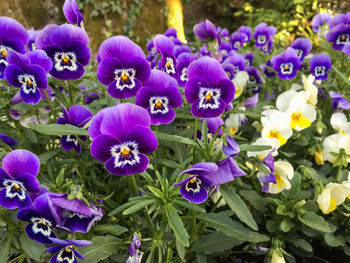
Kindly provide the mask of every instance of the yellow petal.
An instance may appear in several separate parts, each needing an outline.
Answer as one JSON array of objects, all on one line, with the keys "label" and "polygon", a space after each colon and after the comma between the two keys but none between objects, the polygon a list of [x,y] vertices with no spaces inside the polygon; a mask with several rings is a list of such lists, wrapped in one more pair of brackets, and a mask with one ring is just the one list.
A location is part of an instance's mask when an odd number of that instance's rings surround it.
[{"label": "yellow petal", "polygon": [[297,125],[300,128],[304,129],[309,127],[311,126],[311,122],[306,118],[299,113],[293,113],[291,117],[291,127],[295,130],[297,130]]},{"label": "yellow petal", "polygon": [[327,211],[323,211],[324,214],[327,214],[335,210],[337,206],[337,204],[336,200],[332,197],[331,196],[330,203],[329,207]]}]

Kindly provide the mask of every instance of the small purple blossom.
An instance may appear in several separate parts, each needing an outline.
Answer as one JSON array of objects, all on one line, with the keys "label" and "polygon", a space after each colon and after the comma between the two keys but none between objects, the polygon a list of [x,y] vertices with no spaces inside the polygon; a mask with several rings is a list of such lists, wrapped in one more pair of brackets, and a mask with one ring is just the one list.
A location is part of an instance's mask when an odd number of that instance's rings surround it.
[{"label": "small purple blossom", "polygon": [[276,32],[276,28],[272,26],[267,27],[266,23],[261,23],[255,27],[254,38],[256,42],[255,45],[258,47],[262,47],[266,45],[270,40],[270,38],[273,38],[273,36]]},{"label": "small purple blossom", "polygon": [[195,25],[193,29],[194,33],[199,40],[202,41],[206,40],[210,41],[213,40],[217,40],[220,47],[221,39],[213,23],[207,19],[206,20],[199,23]]},{"label": "small purple blossom", "polygon": [[48,252],[53,253],[57,253],[51,258],[50,263],[76,263],[78,262],[76,258],[79,258],[85,260],[85,258],[81,254],[76,251],[75,247],[82,247],[92,245],[92,242],[84,240],[62,240],[55,238],[50,238],[50,239],[53,243],[57,244],[59,244],[54,246],[47,249],[45,250]]},{"label": "small purple blossom", "polygon": [[258,102],[259,98],[259,93],[256,93],[255,95],[251,97],[244,100],[244,107],[247,108],[255,108]]},{"label": "small purple blossom", "polygon": [[147,110],[139,106],[128,103],[124,103],[113,107],[103,109],[94,116],[89,127],[89,134],[92,140],[92,143],[90,148],[92,157],[100,161],[105,163],[106,170],[113,175],[122,176],[145,172],[149,161],[148,157],[144,154],[149,154],[156,150],[158,145],[156,136],[150,128],[151,118]]},{"label": "small purple blossom", "polygon": [[310,60],[310,73],[315,76],[315,79],[318,80],[325,80],[329,77],[328,76],[327,72],[332,69],[331,59],[329,55],[325,54],[314,54]]},{"label": "small purple blossom", "polygon": [[[61,105],[63,112],[63,117],[58,118],[57,121],[58,124],[68,124],[82,128],[89,121],[93,115],[89,109],[82,105],[74,105],[67,110],[63,105]],[[87,140],[86,136],[63,135],[61,139],[61,146],[65,151],[69,151],[73,149],[79,154],[81,153],[81,146],[78,137],[82,140]]]},{"label": "small purple blossom", "polygon": [[217,117],[223,113],[227,105],[233,100],[235,87],[226,74],[219,62],[214,59],[207,57],[203,57],[191,63],[187,71],[188,81],[185,88],[185,96],[188,102],[192,104],[191,109],[193,116],[197,117],[210,118]]},{"label": "small purple blossom", "polygon": [[240,26],[238,30],[239,33],[242,33],[246,35],[245,40],[244,38],[244,43],[248,43],[249,42],[251,38],[252,30],[250,27],[246,26]]},{"label": "small purple blossom", "polygon": [[214,118],[202,118],[201,121],[206,121],[209,133],[215,134],[216,131],[219,127],[221,128],[219,129],[217,134],[220,135],[222,134],[222,128],[220,126],[223,126],[224,124],[224,123],[221,117],[218,117]]},{"label": "small purple blossom", "polygon": [[63,11],[64,15],[69,23],[74,24],[82,28],[84,28],[84,18],[82,14],[79,10],[78,4],[77,4],[76,0],[65,0],[63,7]]},{"label": "small purple blossom", "polygon": [[97,69],[97,79],[103,84],[108,86],[107,92],[113,97],[121,99],[135,96],[137,92],[142,86],[142,82],[148,79],[150,72],[150,67],[141,48],[129,39],[122,36],[114,36],[104,41],[101,45],[98,52],[100,60]]},{"label": "small purple blossom", "polygon": [[303,61],[306,56],[308,55],[312,48],[312,44],[310,40],[307,38],[298,38],[292,42],[291,47],[297,52],[299,60],[302,61]]},{"label": "small purple blossom", "polygon": [[238,155],[240,153],[240,149],[238,145],[232,137],[226,136],[226,139],[227,145],[223,144],[222,146],[222,150],[226,156],[230,157],[234,157]]},{"label": "small purple blossom", "polygon": [[174,54],[174,45],[172,41],[167,37],[163,35],[157,35],[153,40],[153,42],[157,52],[161,55],[161,59],[158,64],[158,68],[165,72],[169,75],[175,78],[176,78],[177,71],[176,73],[176,67],[177,61]]},{"label": "small purple blossom", "polygon": [[239,53],[232,51],[229,55],[225,60],[223,63],[224,64],[229,63],[233,65],[235,70],[234,69],[234,73],[232,77],[233,80],[234,75],[238,73],[240,71],[244,71],[245,69],[245,60],[243,56]]},{"label": "small purple blossom", "polygon": [[144,253],[139,251],[140,247],[141,249],[141,242],[137,236],[138,235],[134,235],[131,243],[128,249],[129,253],[129,257],[126,263],[140,263],[142,259],[143,254]]},{"label": "small purple blossom", "polygon": [[292,79],[296,77],[297,73],[297,72],[300,68],[301,64],[296,51],[293,49],[289,47],[282,54],[275,56],[271,59],[271,61],[273,68],[277,73],[279,78],[282,79]]},{"label": "small purple blossom", "polygon": [[314,32],[319,32],[320,28],[323,24],[328,24],[332,18],[332,16],[330,14],[326,13],[321,13],[316,15],[315,15],[312,20],[312,27]]},{"label": "small purple blossom", "polygon": [[143,83],[143,88],[140,89],[136,95],[135,101],[136,105],[138,105],[146,109],[150,115],[152,125],[167,124],[171,123],[175,117],[175,111],[172,109],[182,105],[182,96],[180,92],[177,87],[177,82],[172,78],[164,72],[157,70],[152,70],[149,79]]},{"label": "small purple blossom", "polygon": [[29,41],[27,45],[27,49],[30,51],[32,51],[36,49],[35,44],[35,40],[38,35],[41,31],[42,30],[35,30],[32,28],[28,30],[29,37]]},{"label": "small purple blossom", "polygon": [[272,150],[263,160],[263,164],[270,172],[271,173],[267,174],[261,171],[259,171],[257,175],[259,182],[261,182],[263,184],[262,191],[264,192],[268,192],[269,188],[269,183],[273,183],[276,184],[277,182],[274,173],[275,172],[274,165],[274,158],[272,155]]},{"label": "small purple blossom", "polygon": [[186,53],[182,53],[177,59],[176,72],[177,70],[177,82],[180,87],[184,88],[188,80],[187,73],[187,69],[190,64],[197,59],[198,55],[196,54]]},{"label": "small purple blossom", "polygon": [[[331,22],[330,25],[330,29],[326,36],[326,40],[333,43],[332,44],[333,49],[338,50],[342,50],[345,44],[349,43],[350,41],[350,25],[345,23],[345,21],[341,21],[343,22],[338,23],[331,28]],[[336,17],[335,17],[330,21],[332,22]]]},{"label": "small purple blossom", "polygon": [[177,30],[174,28],[169,28],[165,33],[164,31],[164,35],[173,41],[174,45],[181,45],[183,44],[178,38],[177,34]]},{"label": "small purple blossom", "polygon": [[[247,66],[245,70],[248,74],[249,75],[248,84],[262,84],[263,82],[263,81],[257,68],[256,68],[252,66]],[[254,94],[259,92],[261,88],[262,87],[257,86],[253,86],[246,89],[252,89]]]},{"label": "small purple blossom", "polygon": [[331,91],[330,90],[329,94],[332,99],[332,104],[331,104],[334,110],[342,110],[340,109],[349,110],[350,108],[350,102],[344,98],[344,96],[342,94]]},{"label": "small purple blossom", "polygon": [[2,161],[2,168],[0,168],[0,189],[0,205],[8,209],[12,209],[30,207],[32,202],[28,194],[38,192],[40,189],[40,184],[36,177],[40,168],[40,162],[38,157],[33,153],[26,150],[13,150],[4,157]]},{"label": "small purple blossom", "polygon": [[232,49],[236,51],[240,49],[243,45],[244,44],[247,37],[247,35],[243,33],[240,33],[234,32],[231,37],[230,43],[232,44]]},{"label": "small purple blossom", "polygon": [[245,65],[248,66],[252,66],[253,61],[254,57],[254,54],[252,53],[246,53],[244,57],[245,61]]}]

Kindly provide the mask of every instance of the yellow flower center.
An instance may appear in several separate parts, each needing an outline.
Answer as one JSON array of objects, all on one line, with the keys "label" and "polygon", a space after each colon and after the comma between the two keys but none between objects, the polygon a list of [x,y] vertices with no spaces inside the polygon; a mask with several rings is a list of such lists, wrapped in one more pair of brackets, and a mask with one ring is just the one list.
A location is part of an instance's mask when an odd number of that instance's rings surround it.
[{"label": "yellow flower center", "polygon": [[192,184],[196,182],[196,178],[195,177],[191,179],[190,182],[191,184],[192,182]]},{"label": "yellow flower center", "polygon": [[13,186],[15,190],[20,190],[22,188],[16,184],[13,185]]},{"label": "yellow flower center", "polygon": [[297,126],[301,128],[306,128],[310,126],[311,126],[311,122],[300,113],[298,112],[296,112],[291,115],[291,127],[296,130]]},{"label": "yellow flower center", "polygon": [[129,77],[128,76],[126,73],[123,73],[122,77],[121,75],[121,78],[123,82],[127,81]]},{"label": "yellow flower center", "polygon": [[155,104],[156,108],[161,108],[162,106],[162,102],[158,100],[158,102],[157,100]]},{"label": "yellow flower center", "polygon": [[41,218],[40,223],[39,221],[40,225],[46,225],[45,220],[44,218]]},{"label": "yellow flower center", "polygon": [[342,129],[340,132],[342,134],[346,136],[348,134],[344,132],[346,131]]},{"label": "yellow flower center", "polygon": [[343,41],[345,40],[345,36],[343,35],[341,38],[342,42]]},{"label": "yellow flower center", "polygon": [[167,69],[168,68],[171,67],[172,64],[169,60],[166,64]]},{"label": "yellow flower center", "polygon": [[280,131],[274,130],[270,130],[268,136],[266,137],[270,137],[278,139],[281,145],[281,146],[285,144],[287,140],[278,132]]},{"label": "yellow flower center", "polygon": [[319,67],[318,72],[321,73],[321,68],[320,69]]},{"label": "yellow flower center", "polygon": [[205,95],[205,99],[209,101],[209,100],[213,99],[211,98],[213,97],[211,92],[209,92]]},{"label": "yellow flower center", "polygon": [[72,252],[70,251],[72,250],[68,247],[64,250],[68,253]]},{"label": "yellow flower center", "polygon": [[64,56],[62,60],[66,65],[69,61],[69,58],[65,56]]},{"label": "yellow flower center", "polygon": [[124,148],[122,151],[122,154],[124,157],[129,155],[130,154],[130,150]]},{"label": "yellow flower center", "polygon": [[33,83],[29,80],[27,80],[27,83],[30,87],[32,84]]},{"label": "yellow flower center", "polygon": [[285,65],[284,68],[284,70],[289,70],[289,66],[287,65]]},{"label": "yellow flower center", "polygon": [[237,129],[233,127],[229,129],[229,131],[231,134],[235,134],[237,130],[235,130]]},{"label": "yellow flower center", "polygon": [[286,184],[285,183],[281,176],[279,175],[281,174],[275,173],[276,183],[277,181],[277,187],[280,188],[284,188]]},{"label": "yellow flower center", "polygon": [[4,49],[1,53],[3,57],[6,57],[7,55],[6,49],[5,51]]}]

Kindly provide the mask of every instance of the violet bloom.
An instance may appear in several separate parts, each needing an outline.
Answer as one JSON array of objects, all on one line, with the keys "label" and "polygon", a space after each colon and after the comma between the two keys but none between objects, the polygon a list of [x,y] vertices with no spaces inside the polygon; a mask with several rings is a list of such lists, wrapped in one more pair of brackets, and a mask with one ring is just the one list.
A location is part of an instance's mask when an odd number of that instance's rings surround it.
[{"label": "violet bloom", "polygon": [[232,49],[236,51],[240,49],[243,45],[245,42],[246,36],[247,38],[246,34],[242,33],[240,33],[234,32],[231,37],[230,43],[232,44]]},{"label": "violet bloom", "polygon": [[188,80],[187,73],[187,69],[190,64],[198,58],[197,54],[183,53],[177,58],[177,64],[176,68],[177,74],[177,82],[180,87],[184,88]]},{"label": "violet bloom", "polygon": [[52,203],[49,197],[48,193],[44,193],[36,198],[33,202],[31,208],[25,208],[21,210],[17,213],[17,218],[23,221],[27,221],[30,223],[26,226],[25,230],[28,237],[33,240],[43,244],[50,244],[54,243],[49,238],[55,238],[56,236],[52,229],[57,226],[58,215],[51,209]]},{"label": "violet bloom", "polygon": [[[247,82],[249,84],[262,84],[263,82],[263,81],[259,73],[258,69],[252,66],[249,66],[244,70],[248,73],[249,77],[249,78]],[[251,87],[246,88],[248,89],[252,89],[254,94],[258,93],[260,91],[261,87],[259,86],[253,86]]]},{"label": "violet bloom", "polygon": [[263,164],[270,172],[271,173],[267,174],[261,171],[259,171],[257,175],[259,182],[261,182],[263,186],[262,189],[263,192],[268,192],[269,190],[269,183],[272,183],[277,184],[277,182],[274,173],[275,172],[274,165],[274,158],[271,153],[273,152],[271,151],[263,160]]},{"label": "violet bloom", "polygon": [[6,80],[15,87],[20,88],[20,94],[24,102],[28,104],[37,104],[42,97],[42,92],[40,92],[48,87],[48,83],[46,75],[52,68],[52,63],[50,59],[43,50],[38,50],[32,51],[24,55],[23,55],[11,50],[8,54],[7,58],[8,66],[5,71],[4,75]]},{"label": "violet bloom", "polygon": [[141,247],[141,242],[137,236],[138,235],[134,235],[133,238],[133,239],[128,249],[129,253],[129,257],[126,262],[127,263],[141,263],[142,258],[143,254],[144,253],[139,251],[139,250]]},{"label": "violet bloom", "polygon": [[213,23],[207,19],[206,20],[199,23],[194,26],[193,29],[194,33],[199,40],[202,41],[206,40],[207,41],[217,40],[217,42],[220,47],[221,42],[221,39]]},{"label": "violet bloom", "polygon": [[225,125],[221,117],[216,117],[214,118],[205,118],[199,119],[203,122],[205,120],[207,124],[208,130],[209,133],[214,134],[215,134],[216,130],[220,127],[220,129],[218,131],[217,135],[221,135],[222,134],[222,130],[221,126]]},{"label": "violet bloom", "polygon": [[27,45],[27,49],[30,51],[32,51],[36,49],[35,42],[35,40],[38,35],[41,31],[42,30],[34,30],[32,27],[29,31],[28,29],[29,39],[29,41]]},{"label": "violet bloom", "polygon": [[174,55],[174,45],[172,41],[167,37],[163,35],[158,34],[153,40],[155,48],[156,48],[157,52],[161,55],[161,59],[158,64],[158,68],[161,70],[166,72],[167,74],[176,79],[176,63],[177,63],[176,59]]},{"label": "violet bloom", "polygon": [[135,104],[140,106],[146,109],[150,115],[152,125],[167,124],[171,123],[175,117],[175,111],[172,109],[182,105],[182,96],[180,92],[177,87],[178,86],[176,81],[164,72],[157,70],[152,70],[149,79],[143,83],[143,88],[140,89],[136,95]]},{"label": "violet bloom", "polygon": [[250,27],[246,26],[240,26],[238,30],[239,34],[240,33],[246,34],[245,35],[244,43],[248,43],[250,41],[251,37],[252,29]]},{"label": "violet bloom", "polygon": [[[82,128],[89,121],[93,115],[89,109],[82,105],[74,105],[70,107],[69,111],[62,105],[61,105],[63,112],[63,117],[58,118],[57,121],[58,124],[68,124]],[[62,148],[66,151],[69,151],[73,149],[78,153],[76,154],[80,154],[82,149],[78,139],[78,136],[72,135],[63,135],[61,139],[61,144]],[[87,136],[79,136],[79,138],[83,140],[87,140]]]},{"label": "violet bloom", "polygon": [[329,55],[325,54],[314,54],[310,60],[310,73],[315,76],[315,79],[318,80],[325,80],[329,77],[328,76],[327,72],[332,69],[331,59]]},{"label": "violet bloom", "polygon": [[185,96],[188,102],[192,104],[191,111],[194,117],[212,118],[217,117],[223,113],[226,107],[234,98],[235,88],[232,82],[229,80],[227,75],[221,66],[219,62],[214,59],[207,57],[203,57],[191,63],[187,71],[187,75],[190,80],[186,83],[185,92]]},{"label": "violet bloom", "polygon": [[69,23],[74,24],[82,28],[84,27],[84,18],[82,14],[79,10],[78,4],[77,4],[76,0],[65,0],[63,7],[63,11],[64,15]]},{"label": "violet bloom", "polygon": [[53,66],[49,74],[56,79],[61,80],[79,80],[84,74],[84,66],[88,65],[91,55],[88,47],[89,39],[87,33],[82,28],[69,24],[65,24],[61,25],[48,25],[40,32],[35,41],[35,44],[38,49],[42,49],[46,52],[53,62]]},{"label": "violet bloom", "polygon": [[332,16],[330,14],[326,13],[322,13],[315,15],[312,20],[312,27],[314,32],[318,32],[320,31],[320,27],[324,24],[328,24],[332,18]]},{"label": "violet bloom", "polygon": [[181,54],[186,53],[191,53],[191,48],[189,46],[185,45],[177,45],[179,46],[175,46],[174,53],[175,57],[178,58]]},{"label": "violet bloom", "polygon": [[329,94],[332,99],[332,104],[331,104],[334,110],[342,110],[340,109],[349,110],[350,108],[350,102],[344,98],[344,96],[342,94],[331,91],[330,90]]},{"label": "violet bloom", "polygon": [[331,29],[340,24],[345,24],[347,27],[350,23],[350,12],[346,13],[347,14],[341,13],[335,15],[335,16],[330,19],[329,24],[329,29]]},{"label": "violet bloom", "polygon": [[128,103],[124,103],[114,107],[106,108],[101,111],[94,116],[89,127],[89,134],[92,139],[91,149],[91,155],[96,159],[105,163],[105,167],[110,174],[121,176],[145,172],[149,161],[145,154],[149,154],[157,149],[157,138],[150,128],[151,118],[147,110],[139,106]]},{"label": "violet bloom", "polygon": [[221,43],[220,50],[220,54],[223,60],[227,57],[232,49],[232,47],[231,43],[224,41]]},{"label": "violet bloom", "polygon": [[301,64],[300,60],[299,60],[297,52],[293,49],[289,47],[282,54],[275,56],[271,59],[271,62],[273,66],[273,68],[277,73],[279,78],[282,79],[292,79],[296,77],[297,73],[297,72],[300,68]]},{"label": "violet bloom", "polygon": [[71,200],[67,198],[67,194],[61,193],[50,193],[49,196],[52,203],[51,209],[58,215],[58,219],[57,224],[61,227],[67,229],[73,233],[80,232],[84,233],[88,232],[93,224],[102,218],[103,212],[101,208],[93,206],[89,207],[85,202],[77,198],[71,199]]},{"label": "violet bloom", "polygon": [[291,47],[297,52],[299,60],[302,61],[303,61],[306,56],[308,55],[312,48],[312,44],[310,40],[307,38],[298,38],[292,42]]},{"label": "violet bloom", "polygon": [[342,51],[350,57],[350,42],[349,42],[345,44],[342,50]]},{"label": "violet bloom", "polygon": [[53,243],[57,244],[59,244],[54,246],[47,249],[45,250],[48,252],[53,253],[57,253],[51,259],[49,263],[78,263],[77,258],[79,258],[85,260],[85,258],[81,254],[76,251],[75,247],[81,247],[88,246],[92,244],[92,242],[84,240],[62,240],[55,238],[50,238],[50,239]]},{"label": "violet bloom", "polygon": [[252,53],[246,53],[244,57],[245,61],[245,65],[248,66],[252,66],[254,57],[254,54]]},{"label": "violet bloom", "polygon": [[254,38],[256,42],[255,45],[258,47],[262,47],[266,45],[276,32],[276,28],[272,26],[267,27],[266,23],[261,23],[255,27]]},{"label": "violet bloom", "polygon": [[226,136],[226,141],[227,145],[223,144],[222,146],[222,150],[225,155],[229,157],[233,157],[237,156],[240,152],[240,149],[238,145],[232,137]]},{"label": "violet bloom", "polygon": [[220,32],[220,36],[221,36],[223,40],[228,41],[230,40],[230,35],[229,31],[225,28],[224,28],[220,31],[218,32]]},{"label": "violet bloom", "polygon": [[229,79],[229,80],[233,81],[233,80],[235,76],[236,70],[234,66],[232,64],[224,62],[222,65],[223,68],[227,75]]},{"label": "violet bloom", "polygon": [[25,47],[29,41],[29,37],[28,33],[24,27],[14,19],[7,17],[0,17],[0,78],[4,78],[3,74],[5,69],[8,65],[7,58],[8,51],[11,49],[19,53],[23,54],[27,53]]},{"label": "violet bloom", "polygon": [[123,36],[114,36],[104,41],[101,45],[98,53],[101,61],[99,63],[97,69],[97,77],[100,82],[105,85],[109,85],[107,91],[112,97],[121,99],[135,96],[137,92],[142,86],[142,82],[148,79],[150,72],[150,67],[141,48],[129,39]]},{"label": "violet bloom", "polygon": [[260,68],[265,75],[269,78],[274,78],[276,75],[275,71],[274,71],[271,69],[269,69],[273,67],[272,66],[271,60],[268,60],[265,64],[260,66]]},{"label": "violet bloom", "polygon": [[256,93],[255,95],[251,97],[244,100],[244,107],[247,108],[255,108],[258,102],[259,97],[259,93]]},{"label": "violet bloom", "polygon": [[[340,19],[339,23],[334,23],[336,24],[332,27],[331,25],[332,21],[337,20],[335,15],[335,17],[330,21],[330,26],[329,24],[330,29],[326,36],[326,40],[333,43],[332,45],[333,49],[338,50],[342,50],[345,44],[349,43],[350,41],[350,25],[348,24],[349,20],[348,22],[345,15],[344,19]],[[350,13],[349,16],[350,18]]]},{"label": "violet bloom", "polygon": [[273,39],[272,36],[264,46],[258,48],[265,54],[269,54],[271,50],[273,47]]},{"label": "violet bloom", "polygon": [[174,185],[174,187],[181,186],[180,190],[180,194],[187,200],[191,202],[196,204],[204,202],[208,197],[208,192],[207,188],[215,185],[211,180],[213,176],[218,169],[217,165],[213,163],[207,163],[201,162],[203,163],[198,163],[180,173],[179,176],[186,173],[192,176]]},{"label": "violet bloom", "polygon": [[213,175],[211,179],[212,183],[216,186],[216,190],[222,184],[232,181],[237,177],[245,176],[246,174],[237,164],[231,156],[226,158],[222,160],[217,163],[218,168],[217,172]]},{"label": "violet bloom", "polygon": [[245,60],[243,56],[239,53],[232,51],[229,55],[225,60],[223,63],[224,64],[229,63],[233,65],[235,70],[234,69],[234,74],[233,76],[239,72],[240,71],[244,71],[245,69]]},{"label": "violet bloom", "polygon": [[170,28],[163,34],[167,37],[173,41],[174,45],[182,45],[182,43],[178,38],[177,34],[177,30],[174,28]]},{"label": "violet bloom", "polygon": [[4,133],[0,132],[0,140],[10,146],[13,146],[18,145],[18,142],[13,138]]},{"label": "violet bloom", "polygon": [[38,157],[34,154],[26,150],[13,150],[4,157],[2,161],[2,168],[0,168],[0,189],[0,206],[10,209],[30,207],[32,202],[28,194],[40,191],[40,186],[39,182],[36,178],[40,168],[40,162]]}]

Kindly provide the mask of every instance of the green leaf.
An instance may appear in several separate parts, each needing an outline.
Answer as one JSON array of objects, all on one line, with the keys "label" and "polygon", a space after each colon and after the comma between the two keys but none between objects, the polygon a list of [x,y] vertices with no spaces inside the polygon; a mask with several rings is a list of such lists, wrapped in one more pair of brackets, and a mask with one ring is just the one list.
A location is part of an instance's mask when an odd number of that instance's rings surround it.
[{"label": "green leaf", "polygon": [[178,254],[181,259],[184,259],[185,257],[185,247],[180,243],[178,239],[176,239],[176,247]]},{"label": "green leaf", "polygon": [[322,232],[330,232],[330,229],[328,224],[324,219],[324,218],[320,216],[313,212],[306,212],[306,213],[300,216],[299,214],[299,220],[304,224],[314,229],[318,230]]},{"label": "green leaf", "polygon": [[207,263],[207,255],[198,253],[196,255],[197,259],[197,263]]},{"label": "green leaf", "polygon": [[128,229],[124,227],[117,224],[112,224],[114,225],[99,225],[93,228],[93,231],[99,232],[107,234],[111,234],[117,236],[128,231]]},{"label": "green leaf", "polygon": [[340,71],[336,68],[337,67],[332,66],[332,70],[334,70],[337,75],[344,80],[345,83],[349,86],[350,86],[350,80]]},{"label": "green leaf", "polygon": [[286,233],[290,231],[294,226],[293,222],[288,218],[286,217],[281,221],[280,228],[281,230]]},{"label": "green leaf", "polygon": [[30,239],[29,239],[25,233],[22,233],[19,239],[19,244],[20,242],[21,249],[23,249],[27,256],[28,256],[32,259],[38,261],[40,261],[40,257],[44,252],[47,248],[45,245],[41,244]]},{"label": "green leaf", "polygon": [[197,205],[195,205],[191,203],[180,200],[175,200],[174,203],[178,205],[189,209],[200,213],[206,213],[206,210]]},{"label": "green leaf", "polygon": [[64,176],[65,168],[62,168],[57,177],[56,178],[56,184],[59,188],[61,186],[64,180]]},{"label": "green leaf", "polygon": [[163,140],[172,142],[176,142],[185,144],[190,145],[197,147],[197,144],[193,141],[187,138],[176,135],[167,134],[158,132],[155,132],[156,135],[158,140]]},{"label": "green leaf", "polygon": [[312,245],[311,247],[310,243],[303,239],[288,239],[289,242],[294,246],[307,252],[311,253],[313,250]]},{"label": "green leaf", "polygon": [[17,111],[25,111],[38,109],[43,108],[47,106],[47,104],[43,103],[43,102],[35,104],[36,105],[31,104],[27,104],[23,102],[19,102],[21,103],[18,103],[12,106],[12,110],[13,109]]},{"label": "green leaf", "polygon": [[156,159],[151,159],[151,164],[159,164],[172,168],[177,169],[175,168],[179,168],[179,164],[176,162],[172,160],[166,159],[162,159],[158,158]]},{"label": "green leaf", "polygon": [[120,239],[109,235],[105,236],[97,236],[93,237],[91,241],[93,244],[89,246],[85,247],[81,247],[77,250],[87,259],[83,262],[85,263],[96,263],[101,261],[118,252],[121,245]]},{"label": "green leaf", "polygon": [[0,256],[0,263],[5,263],[7,262],[10,248],[11,241],[13,237],[13,231],[12,234],[9,235],[6,240],[2,245],[1,243]]},{"label": "green leaf", "polygon": [[245,241],[235,239],[235,238],[227,236],[222,233],[218,232],[213,232],[209,234],[201,237],[193,244],[192,249],[192,250],[209,255],[210,255],[214,252],[221,252],[225,250],[229,250],[236,246],[240,245]]},{"label": "green leaf", "polygon": [[171,204],[167,204],[165,208],[166,208],[166,215],[168,219],[170,227],[171,227],[174,232],[175,235],[178,240],[183,246],[188,247],[189,245],[189,236],[186,230],[180,217],[177,212],[177,211]]},{"label": "green leaf", "polygon": [[59,150],[50,150],[52,151],[47,151],[39,155],[40,163],[43,163],[47,161],[57,154],[58,151],[59,153]]},{"label": "green leaf", "polygon": [[268,236],[264,235],[251,231],[243,226],[239,222],[233,221],[230,217],[220,214],[206,213],[208,214],[200,214],[196,215],[197,218],[202,220],[208,224],[208,226],[212,227],[228,236],[233,237],[239,240],[252,242],[253,243],[257,243],[267,241],[270,239]]},{"label": "green leaf", "polygon": [[272,148],[271,146],[265,145],[255,145],[241,144],[243,145],[239,145],[240,150],[243,151],[250,151],[254,152],[268,150]]},{"label": "green leaf", "polygon": [[38,141],[38,139],[36,135],[32,130],[28,128],[24,128],[23,131],[24,134],[26,138],[30,139],[28,140],[34,143],[37,143]]},{"label": "green leaf", "polygon": [[267,210],[267,203],[265,199],[261,196],[254,190],[242,190],[238,193],[245,199],[258,211],[262,212],[266,212]]},{"label": "green leaf", "polygon": [[223,198],[227,203],[231,209],[233,211],[234,211],[238,218],[247,225],[254,230],[258,231],[258,227],[252,215],[245,204],[237,193],[236,193],[234,188],[227,185],[222,185],[220,188],[220,193],[222,194]]},{"label": "green leaf", "polygon": [[33,124],[29,123],[28,126],[38,132],[43,134],[50,135],[71,135],[84,136],[88,136],[88,131],[84,129],[68,124],[60,125],[62,124]]},{"label": "green leaf", "polygon": [[135,204],[131,206],[125,210],[124,210],[122,214],[124,215],[128,215],[136,212],[142,209],[146,206],[150,205],[150,204],[154,203],[154,199],[149,199],[142,201]]},{"label": "green leaf", "polygon": [[335,247],[344,246],[346,242],[343,236],[339,235],[335,235],[332,233],[326,233],[324,237],[326,243],[331,247]]}]

